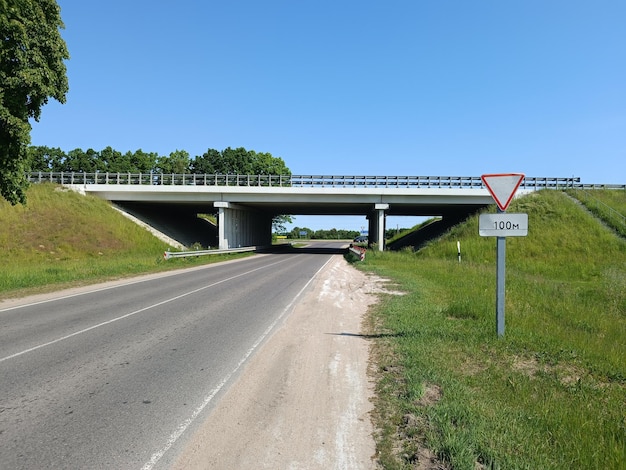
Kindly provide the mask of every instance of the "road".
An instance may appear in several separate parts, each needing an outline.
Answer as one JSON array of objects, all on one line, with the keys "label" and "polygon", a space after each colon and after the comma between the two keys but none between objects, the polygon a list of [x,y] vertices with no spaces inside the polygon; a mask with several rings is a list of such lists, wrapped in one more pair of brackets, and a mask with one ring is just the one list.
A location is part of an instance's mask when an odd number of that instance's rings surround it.
[{"label": "road", "polygon": [[138,469],[169,468],[196,428],[237,376],[242,367],[260,345],[289,314],[314,277],[336,252],[330,249],[256,256],[238,261],[124,282],[0,310],[0,468],[21,469],[47,468]]}]

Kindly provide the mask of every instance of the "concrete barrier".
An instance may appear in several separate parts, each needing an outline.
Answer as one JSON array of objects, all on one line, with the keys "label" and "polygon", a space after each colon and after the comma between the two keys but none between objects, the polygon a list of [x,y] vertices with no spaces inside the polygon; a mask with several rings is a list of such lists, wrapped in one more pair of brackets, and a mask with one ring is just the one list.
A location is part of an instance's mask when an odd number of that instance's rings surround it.
[{"label": "concrete barrier", "polygon": [[366,249],[361,247],[355,246],[351,246],[349,249],[350,252],[354,254],[358,257],[360,261],[364,261],[366,252]]}]

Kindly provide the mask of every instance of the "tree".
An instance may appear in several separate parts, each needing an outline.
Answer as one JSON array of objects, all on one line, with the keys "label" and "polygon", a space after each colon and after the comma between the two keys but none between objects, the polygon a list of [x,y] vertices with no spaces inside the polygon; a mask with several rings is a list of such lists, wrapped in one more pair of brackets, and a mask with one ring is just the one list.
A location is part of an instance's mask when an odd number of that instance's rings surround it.
[{"label": "tree", "polygon": [[209,149],[201,156],[197,156],[190,167],[193,173],[222,174],[261,175],[291,175],[291,172],[284,162],[282,158],[272,156],[270,153],[258,153],[252,150],[249,151],[242,147],[234,149],[228,147],[220,152],[214,149]]},{"label": "tree", "polygon": [[53,171],[68,171],[91,173],[105,170],[105,164],[101,158],[100,153],[91,148],[83,151],[80,147],[68,152],[65,164],[62,168],[53,169]]},{"label": "tree", "polygon": [[287,231],[286,223],[287,224],[293,223],[293,218],[289,215],[278,215],[273,217],[272,222],[272,228],[275,233],[283,233]]},{"label": "tree", "polygon": [[30,142],[31,126],[28,119],[39,120],[42,106],[46,104],[51,97],[64,104],[69,86],[64,61],[70,57],[65,43],[60,34],[60,29],[64,27],[60,14],[60,9],[55,0],[0,0],[0,194],[12,204],[26,203],[25,191],[28,185],[25,173],[29,162],[27,146]]},{"label": "tree", "polygon": [[100,151],[100,161],[104,168],[104,171],[112,173],[127,173],[132,171],[130,161],[130,156],[114,149],[110,146],[108,146]]},{"label": "tree", "polygon": [[[299,227],[295,226],[297,227],[292,228],[291,232],[289,232],[289,237],[294,239],[301,238],[307,238],[307,239],[311,238],[314,232],[310,228],[302,227],[304,228]],[[305,233],[304,236],[300,234]]]},{"label": "tree", "polygon": [[27,167],[27,171],[41,171],[45,172],[54,171],[62,171],[61,168],[68,156],[59,148],[51,148],[44,146],[32,146],[28,148],[29,161]]},{"label": "tree", "polygon": [[291,171],[287,167],[282,158],[273,156],[269,153],[254,153],[254,168],[256,171],[252,174],[265,175],[291,175]]},{"label": "tree", "polygon": [[154,169],[156,165],[158,154],[153,152],[147,153],[139,149],[132,153],[128,152],[131,166],[133,172],[148,173]]},{"label": "tree", "polygon": [[157,171],[166,174],[177,174],[190,173],[189,169],[190,161],[188,152],[184,150],[177,150],[170,153],[169,156],[161,156],[157,158],[156,167],[157,165]]},{"label": "tree", "polygon": [[198,174],[216,174],[218,166],[216,162],[219,162],[221,158],[221,153],[217,150],[213,149],[209,149],[201,156],[196,156],[194,160],[191,163],[191,172]]}]

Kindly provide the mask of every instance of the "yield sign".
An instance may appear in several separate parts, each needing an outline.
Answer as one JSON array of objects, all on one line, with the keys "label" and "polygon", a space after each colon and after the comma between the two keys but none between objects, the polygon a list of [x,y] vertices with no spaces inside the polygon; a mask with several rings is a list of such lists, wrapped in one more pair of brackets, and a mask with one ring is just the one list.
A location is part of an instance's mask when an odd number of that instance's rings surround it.
[{"label": "yield sign", "polygon": [[487,188],[500,209],[505,212],[515,193],[523,180],[525,175],[520,173],[509,173],[507,174],[490,174],[482,175],[481,178],[484,184]]}]

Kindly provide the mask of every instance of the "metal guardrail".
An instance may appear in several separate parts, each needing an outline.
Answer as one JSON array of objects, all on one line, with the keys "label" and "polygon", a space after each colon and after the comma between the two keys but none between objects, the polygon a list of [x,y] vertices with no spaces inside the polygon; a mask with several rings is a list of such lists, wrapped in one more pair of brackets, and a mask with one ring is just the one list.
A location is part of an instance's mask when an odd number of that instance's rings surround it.
[{"label": "metal guardrail", "polygon": [[174,258],[179,258],[219,254],[237,253],[246,252],[256,251],[258,247],[254,246],[246,247],[229,249],[221,250],[217,249],[211,250],[204,250],[186,251],[174,252],[164,251],[164,259],[166,260]]},{"label": "metal guardrail", "polygon": [[[217,186],[323,188],[327,187],[338,188],[431,188],[481,189],[485,188],[480,177],[446,176],[336,176],[314,175],[245,175],[133,173],[32,172],[28,174],[28,180],[33,183],[50,182],[75,185],[94,184],[136,185]],[[582,184],[579,177],[564,178],[554,177],[525,177],[520,187],[524,189],[626,189],[626,185],[604,184]]]}]

